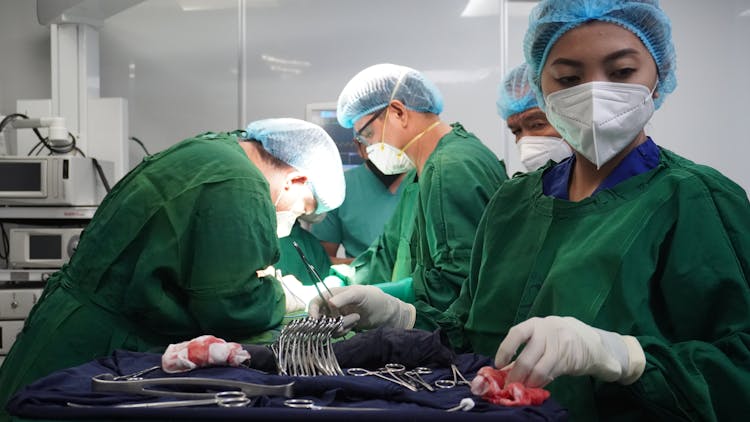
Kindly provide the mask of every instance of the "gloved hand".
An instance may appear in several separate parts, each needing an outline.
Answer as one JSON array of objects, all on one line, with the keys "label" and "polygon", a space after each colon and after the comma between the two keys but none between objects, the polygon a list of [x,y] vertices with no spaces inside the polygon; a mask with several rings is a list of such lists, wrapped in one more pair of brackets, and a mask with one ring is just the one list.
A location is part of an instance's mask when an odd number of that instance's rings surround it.
[{"label": "gloved hand", "polygon": [[[642,374],[645,368],[645,355],[638,341],[633,337],[597,329],[571,317],[548,316],[544,318],[532,318],[512,327],[498,348],[495,358],[496,368],[512,367],[505,383],[520,382],[529,387],[542,387],[561,375],[589,375],[608,382],[616,381],[625,385],[635,382]],[[522,344],[526,345],[513,364],[508,365],[511,359]]]},{"label": "gloved hand", "polygon": [[[387,327],[407,329],[413,328],[416,317],[416,310],[413,305],[405,303],[400,300],[385,293],[376,287],[365,285],[357,285],[353,286],[331,288],[332,297],[327,302],[344,316],[344,329],[340,334],[344,333],[354,326],[364,329],[379,327],[383,326]],[[310,301],[308,313],[316,319],[322,315],[328,315],[328,309],[320,297],[315,297]]]},{"label": "gloved hand", "polygon": [[[280,282],[283,288],[285,295],[285,309],[286,313],[289,313],[306,309],[307,304],[312,297],[306,290],[304,285],[293,275],[288,275],[279,277],[281,273],[277,274],[277,278]],[[315,287],[310,286],[311,290]]]},{"label": "gloved hand", "polygon": [[[314,285],[304,285],[293,275],[280,276],[280,270],[276,277],[281,283],[285,293],[286,299],[286,312],[288,313],[300,310],[305,310],[311,299],[318,296],[318,291]],[[341,286],[343,282],[339,278],[332,276],[328,276],[322,281],[329,289],[337,286]],[[326,287],[317,282],[321,292],[326,292]]]}]

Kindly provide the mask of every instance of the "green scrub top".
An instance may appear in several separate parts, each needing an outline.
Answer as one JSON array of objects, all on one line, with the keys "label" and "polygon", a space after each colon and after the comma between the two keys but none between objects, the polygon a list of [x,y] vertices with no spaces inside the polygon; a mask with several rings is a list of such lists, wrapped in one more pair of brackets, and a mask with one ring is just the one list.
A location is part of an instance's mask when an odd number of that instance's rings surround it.
[{"label": "green scrub top", "polygon": [[562,376],[547,386],[553,397],[571,411],[571,420],[709,420],[735,420],[746,418],[750,410],[750,292],[747,275],[750,271],[750,205],[743,189],[710,167],[698,165],[661,148],[659,165],[654,169],[576,203],[542,195],[542,171],[519,176],[504,184],[493,198],[480,225],[473,253],[470,277],[457,301],[444,315],[420,313],[420,325],[445,328],[455,346],[493,356],[502,338],[512,326],[534,316],[572,316],[594,327],[636,337],[645,351],[646,370],[638,381],[628,386],[598,381],[590,377]]},{"label": "green scrub top", "polygon": [[486,206],[493,195],[507,177],[504,164],[474,135],[468,132],[459,124],[455,123],[452,130],[441,139],[425,164],[419,178],[419,191],[416,206],[416,219],[412,237],[412,254],[414,266],[412,274],[417,309],[444,311],[456,298],[469,273],[470,254],[478,224]]},{"label": "green scrub top", "polygon": [[235,135],[210,133],[183,141],[164,151],[147,158],[113,187],[84,231],[76,252],[69,263],[49,279],[41,299],[32,310],[21,332],[0,369],[0,405],[3,409],[9,396],[21,387],[55,370],[78,365],[118,349],[145,351],[210,333],[230,341],[239,341],[278,325],[284,314],[284,294],[279,282],[271,277],[258,278],[256,272],[274,264],[279,258],[274,209],[266,179],[248,158]]},{"label": "green scrub top", "polygon": [[365,251],[383,231],[384,225],[394,213],[405,185],[402,181],[394,194],[363,164],[345,172],[346,190],[345,200],[339,208],[328,212],[324,220],[311,226],[311,232],[322,241],[344,245],[347,257],[356,257]]},{"label": "green scrub top", "polygon": [[305,256],[315,268],[319,275],[323,278],[329,273],[331,263],[329,257],[317,238],[301,226],[298,220],[293,227],[289,236],[279,239],[280,257],[279,261],[275,264],[275,268],[280,269],[283,275],[292,274],[304,285],[313,285],[316,281],[307,268],[293,244],[295,240],[305,255]]},{"label": "green scrub top", "polygon": [[347,281],[353,284],[374,284],[401,280],[410,276],[413,270],[411,245],[413,228],[416,220],[416,206],[419,187],[416,176],[416,170],[412,170],[405,177],[401,184],[402,194],[393,214],[383,228],[383,232],[370,246],[366,251],[361,254],[350,264],[355,270],[354,277]]}]

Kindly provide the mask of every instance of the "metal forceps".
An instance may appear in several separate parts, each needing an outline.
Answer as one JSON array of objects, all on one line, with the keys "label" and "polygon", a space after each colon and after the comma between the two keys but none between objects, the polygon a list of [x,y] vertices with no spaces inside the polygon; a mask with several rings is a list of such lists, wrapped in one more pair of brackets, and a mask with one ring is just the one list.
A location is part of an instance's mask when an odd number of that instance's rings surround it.
[{"label": "metal forceps", "polygon": [[386,409],[378,408],[350,407],[341,407],[323,406],[315,405],[313,401],[308,399],[290,399],[283,402],[286,407],[303,409],[318,410],[325,410],[348,411],[380,411]]},{"label": "metal forceps", "polygon": [[348,374],[354,376],[375,376],[388,381],[399,385],[412,391],[418,391],[418,389],[411,384],[397,376],[397,372],[403,372],[405,369],[404,365],[391,363],[382,368],[377,371],[371,371],[364,368],[349,368],[347,371]]},{"label": "metal forceps", "polygon": [[127,403],[109,406],[103,406],[85,405],[68,402],[68,406],[73,407],[99,407],[122,408],[169,408],[214,405],[220,407],[244,407],[251,403],[251,399],[246,396],[243,392],[237,391],[226,391],[213,394],[213,398],[186,400],[166,401]]},{"label": "metal forceps", "polygon": [[329,304],[328,299],[325,298],[317,284],[321,283],[328,293],[329,297],[333,297],[333,294],[324,282],[317,271],[307,258],[295,240],[292,243],[306,267],[309,273],[312,275],[316,282],[313,284],[319,296],[328,310],[330,316],[335,317],[340,316],[340,313]]},{"label": "metal forceps", "polygon": [[443,379],[435,381],[434,385],[440,388],[451,388],[455,387],[460,384],[469,385],[470,383],[461,373],[458,368],[455,364],[451,364],[452,375],[453,379]]},{"label": "metal forceps", "polygon": [[[227,391],[235,389],[247,396],[252,397],[264,395],[293,397],[293,383],[278,385],[269,385],[255,384],[232,380],[192,377],[184,377],[136,379],[115,380],[113,374],[105,373],[92,377],[92,392],[116,392],[140,395],[170,397],[181,399],[215,399],[217,391]],[[215,390],[212,392],[194,392],[174,391],[175,387],[203,388],[209,390]],[[162,390],[158,387],[168,387]]]},{"label": "metal forceps", "polygon": [[433,372],[430,368],[424,367],[418,367],[404,373],[405,376],[414,381],[432,393],[436,390],[420,376],[430,374]]}]

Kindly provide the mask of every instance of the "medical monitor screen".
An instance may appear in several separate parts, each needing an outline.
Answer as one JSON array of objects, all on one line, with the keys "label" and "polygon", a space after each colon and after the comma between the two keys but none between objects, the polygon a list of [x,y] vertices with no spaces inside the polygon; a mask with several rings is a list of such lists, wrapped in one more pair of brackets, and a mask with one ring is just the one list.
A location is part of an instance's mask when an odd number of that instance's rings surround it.
[{"label": "medical monitor screen", "polygon": [[345,170],[361,164],[363,160],[359,155],[353,140],[353,131],[339,125],[336,116],[336,103],[321,103],[319,104],[310,104],[307,106],[306,119],[307,120],[320,126],[329,134],[336,144],[340,154],[341,160]]},{"label": "medical monitor screen", "polygon": [[6,162],[0,161],[0,192],[18,192],[39,191],[42,187],[42,173],[41,169],[42,163],[38,162]]},{"label": "medical monitor screen", "polygon": [[57,235],[31,235],[29,238],[29,259],[36,260],[61,259],[62,255],[61,236]]}]

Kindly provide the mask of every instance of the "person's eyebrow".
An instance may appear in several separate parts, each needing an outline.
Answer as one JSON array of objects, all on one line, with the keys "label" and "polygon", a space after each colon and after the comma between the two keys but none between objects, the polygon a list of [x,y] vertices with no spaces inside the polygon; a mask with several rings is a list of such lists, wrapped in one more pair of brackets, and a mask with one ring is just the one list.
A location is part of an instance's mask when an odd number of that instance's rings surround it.
[{"label": "person's eyebrow", "polygon": [[604,58],[604,62],[610,62],[621,58],[626,56],[633,55],[638,55],[641,53],[637,50],[632,48],[625,48],[609,54]]},{"label": "person's eyebrow", "polygon": [[538,119],[545,119],[546,121],[546,115],[543,111],[539,110],[536,110],[523,116],[525,122],[526,121]]},{"label": "person's eyebrow", "polygon": [[579,61],[574,60],[562,57],[556,59],[550,64],[551,66],[558,65],[565,65],[573,67],[581,67],[582,63]]}]

